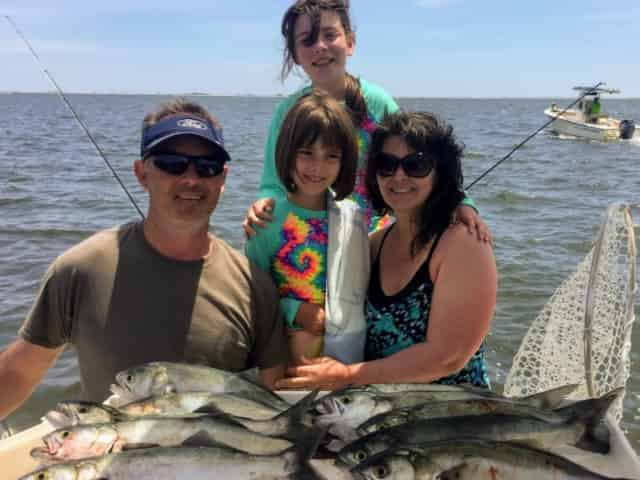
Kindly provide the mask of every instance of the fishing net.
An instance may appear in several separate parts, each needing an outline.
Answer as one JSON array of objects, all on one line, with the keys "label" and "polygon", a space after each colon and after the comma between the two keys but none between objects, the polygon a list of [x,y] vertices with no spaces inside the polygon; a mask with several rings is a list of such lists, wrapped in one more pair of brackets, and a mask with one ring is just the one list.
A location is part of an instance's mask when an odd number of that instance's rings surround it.
[{"label": "fishing net", "polygon": [[[516,397],[525,396],[568,384],[580,384],[569,398],[573,400],[598,397],[618,387],[624,387],[630,372],[631,331],[634,318],[634,300],[636,281],[636,249],[633,225],[628,205],[612,204],[608,209],[595,244],[573,274],[560,285],[528,330],[515,357],[504,388],[505,395]],[[618,423],[622,416],[622,395],[614,403],[610,411]]]}]

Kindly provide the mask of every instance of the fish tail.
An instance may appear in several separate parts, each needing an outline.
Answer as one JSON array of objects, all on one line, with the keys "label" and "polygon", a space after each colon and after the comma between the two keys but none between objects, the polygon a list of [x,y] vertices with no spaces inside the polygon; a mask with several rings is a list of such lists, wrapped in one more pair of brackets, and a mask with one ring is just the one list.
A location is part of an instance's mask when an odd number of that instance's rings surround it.
[{"label": "fish tail", "polygon": [[599,453],[605,454],[609,452],[610,445],[609,438],[609,431],[604,422],[606,415],[614,401],[624,393],[624,387],[620,387],[598,398],[584,400],[563,408],[557,410],[561,415],[565,415],[571,419],[568,421],[576,421],[584,423],[586,428],[584,434],[576,445],[581,448]]},{"label": "fish tail", "polygon": [[322,442],[328,430],[328,426],[324,427],[314,427],[309,429],[307,434],[300,436],[296,444],[288,450],[286,454],[289,458],[289,462],[288,471],[295,472],[291,478],[307,480],[321,480],[324,478],[318,475],[309,462],[313,458]]},{"label": "fish tail", "polygon": [[274,417],[275,420],[282,421],[286,426],[282,436],[290,440],[297,440],[301,437],[307,436],[313,430],[307,418],[308,413],[314,403],[319,391],[317,389],[312,391],[287,410]]}]

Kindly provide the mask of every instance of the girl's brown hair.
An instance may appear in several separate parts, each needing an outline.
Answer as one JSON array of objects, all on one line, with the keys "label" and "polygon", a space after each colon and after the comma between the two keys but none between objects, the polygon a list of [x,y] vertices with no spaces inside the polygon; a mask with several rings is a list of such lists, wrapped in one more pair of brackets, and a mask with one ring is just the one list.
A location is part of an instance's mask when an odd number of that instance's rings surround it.
[{"label": "girl's brown hair", "polygon": [[[346,35],[355,41],[355,32],[352,27],[349,12],[349,0],[298,0],[289,7],[282,18],[281,32],[285,40],[285,45],[283,53],[283,63],[281,73],[282,81],[286,78],[297,63],[295,48],[295,25],[298,18],[303,15],[308,15],[310,19],[312,28],[307,41],[311,44],[316,42],[320,33],[320,27],[321,15],[323,11],[335,11],[339,17]],[[360,126],[367,116],[366,103],[361,91],[359,80],[346,72],[345,85],[345,102],[352,116],[353,121],[356,126]]]},{"label": "girl's brown hair", "polygon": [[358,160],[358,145],[356,133],[351,118],[342,106],[334,99],[325,93],[315,91],[308,95],[301,97],[288,112],[281,127],[276,146],[275,157],[276,169],[281,182],[289,192],[296,192],[296,187],[292,174],[295,167],[296,156],[299,149],[309,147],[319,139],[326,148],[338,148],[341,154],[340,171],[332,187],[337,200],[342,200],[352,193],[355,186],[357,164]]}]

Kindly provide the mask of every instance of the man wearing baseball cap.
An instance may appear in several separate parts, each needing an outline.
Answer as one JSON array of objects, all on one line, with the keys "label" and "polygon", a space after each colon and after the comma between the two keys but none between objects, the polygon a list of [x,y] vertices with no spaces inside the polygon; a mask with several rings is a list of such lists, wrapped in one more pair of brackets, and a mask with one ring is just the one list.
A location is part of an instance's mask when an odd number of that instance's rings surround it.
[{"label": "man wearing baseball cap", "polygon": [[222,240],[209,233],[209,219],[223,191],[230,157],[225,148],[220,124],[200,105],[177,98],[146,117],[143,123],[140,158],[134,162],[134,171],[139,182],[150,195],[146,219],[96,233],[60,256],[47,270],[33,306],[19,332],[19,338],[0,354],[0,385],[12,385],[0,390],[0,420],[19,406],[41,380],[68,343],[77,351],[84,397],[89,400],[102,401],[107,397],[116,373],[132,366],[152,361],[190,362],[232,371],[258,367],[260,379],[269,387],[283,375],[288,351],[276,290],[270,278]]}]

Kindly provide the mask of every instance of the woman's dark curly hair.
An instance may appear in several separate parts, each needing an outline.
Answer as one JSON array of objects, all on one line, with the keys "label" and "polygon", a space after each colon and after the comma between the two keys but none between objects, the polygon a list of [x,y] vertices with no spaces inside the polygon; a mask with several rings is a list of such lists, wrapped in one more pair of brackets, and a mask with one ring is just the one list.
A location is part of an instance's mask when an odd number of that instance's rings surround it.
[{"label": "woman's dark curly hair", "polygon": [[427,245],[429,241],[448,227],[452,221],[455,209],[464,198],[461,158],[465,146],[458,142],[453,132],[453,128],[435,115],[428,112],[405,112],[399,111],[386,117],[374,131],[370,146],[366,175],[366,186],[374,209],[380,216],[392,211],[389,205],[384,201],[377,182],[377,165],[376,160],[388,138],[396,136],[402,137],[413,150],[423,152],[433,159],[434,167],[431,175],[434,175],[433,189],[414,219],[418,227],[416,236],[413,241],[412,250],[414,254],[421,248]]}]

